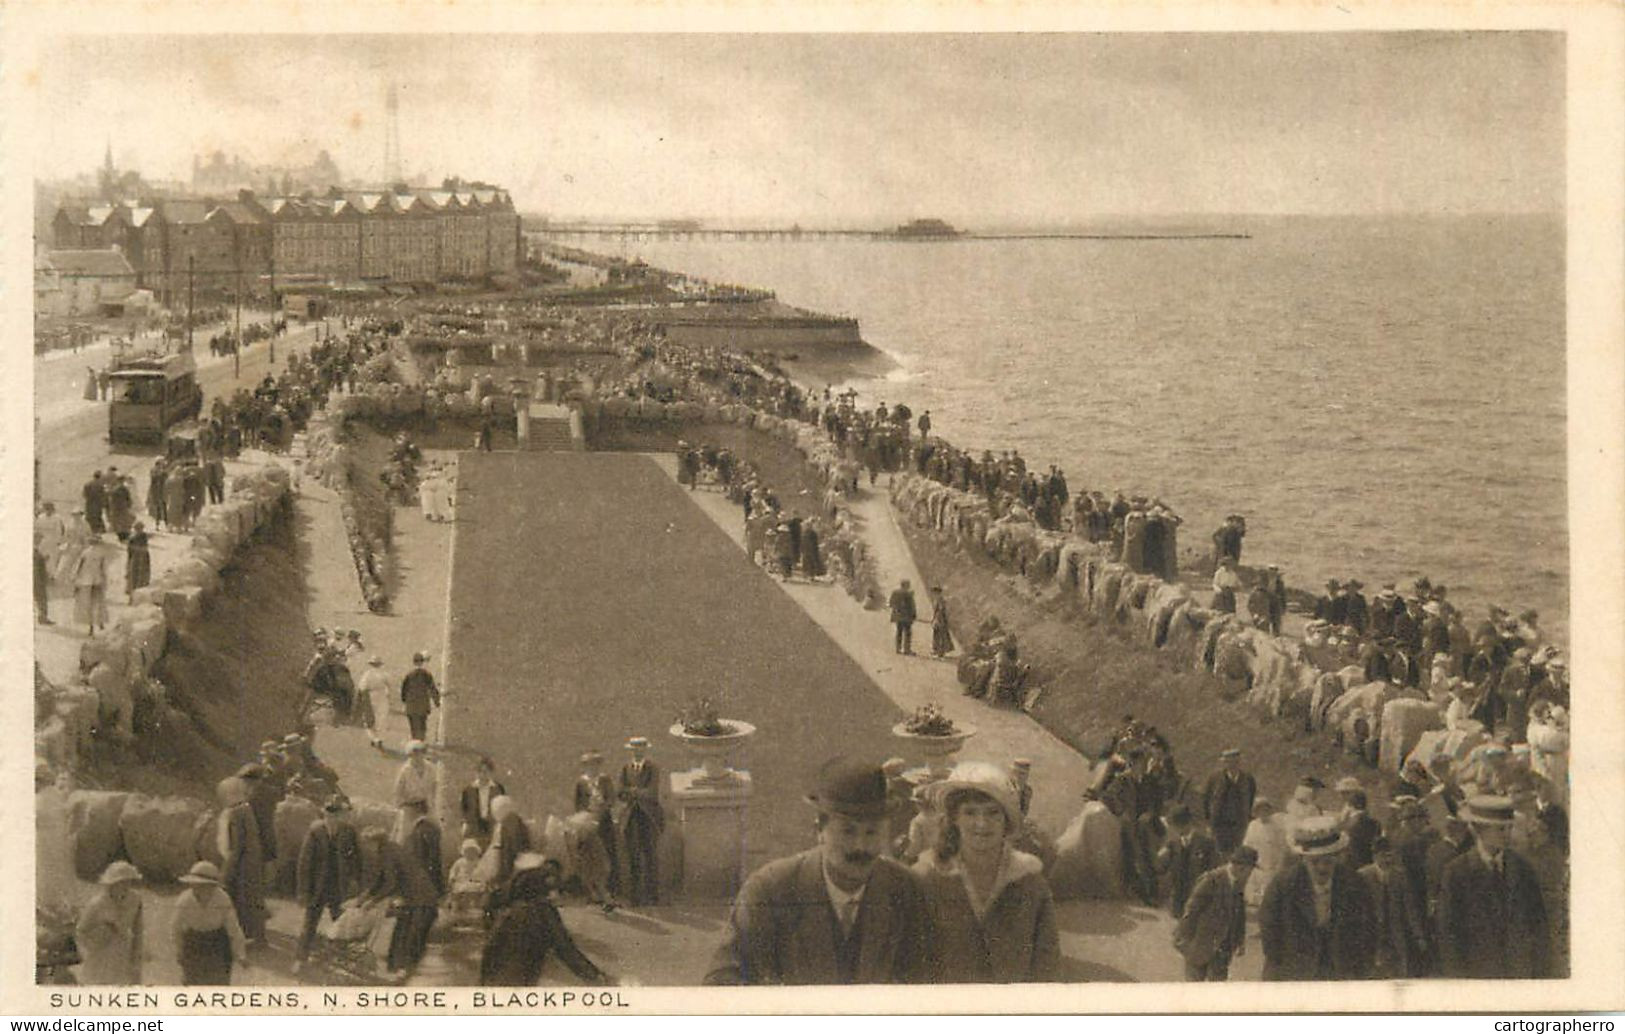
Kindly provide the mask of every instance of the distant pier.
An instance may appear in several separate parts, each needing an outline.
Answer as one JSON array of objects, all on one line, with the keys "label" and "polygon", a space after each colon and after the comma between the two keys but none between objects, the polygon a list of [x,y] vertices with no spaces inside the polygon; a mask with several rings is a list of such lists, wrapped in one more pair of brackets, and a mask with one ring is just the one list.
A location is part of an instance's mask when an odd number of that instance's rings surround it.
[{"label": "distant pier", "polygon": [[999,233],[966,232],[938,238],[902,238],[892,229],[772,227],[709,227],[700,225],[632,222],[548,222],[526,219],[523,232],[536,237],[559,240],[617,239],[621,240],[698,241],[808,241],[844,239],[946,243],[953,242],[997,240],[1086,240],[1109,241],[1248,240],[1252,235],[1239,232],[1162,232],[1046,231]]}]

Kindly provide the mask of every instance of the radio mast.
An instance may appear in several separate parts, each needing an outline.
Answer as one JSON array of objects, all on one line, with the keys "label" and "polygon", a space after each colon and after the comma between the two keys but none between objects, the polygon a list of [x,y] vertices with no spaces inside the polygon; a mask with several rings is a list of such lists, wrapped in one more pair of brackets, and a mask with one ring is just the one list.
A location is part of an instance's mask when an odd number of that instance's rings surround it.
[{"label": "radio mast", "polygon": [[388,183],[392,185],[400,181],[402,176],[400,139],[399,135],[398,92],[395,83],[390,83],[386,92],[386,105],[384,159],[384,170]]}]

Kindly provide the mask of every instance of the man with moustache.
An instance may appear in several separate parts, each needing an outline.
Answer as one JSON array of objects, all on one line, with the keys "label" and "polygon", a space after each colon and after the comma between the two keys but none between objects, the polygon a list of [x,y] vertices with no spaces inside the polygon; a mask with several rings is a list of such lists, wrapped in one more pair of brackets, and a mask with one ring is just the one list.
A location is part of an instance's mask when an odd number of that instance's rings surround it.
[{"label": "man with moustache", "polygon": [[922,891],[911,873],[884,857],[889,836],[887,778],[880,766],[836,757],[823,766],[808,802],[817,809],[817,847],[770,863],[751,875],[735,899],[725,942],[719,949],[704,982],[711,985],[745,984],[775,985],[908,983],[921,981],[927,954],[928,923]]}]

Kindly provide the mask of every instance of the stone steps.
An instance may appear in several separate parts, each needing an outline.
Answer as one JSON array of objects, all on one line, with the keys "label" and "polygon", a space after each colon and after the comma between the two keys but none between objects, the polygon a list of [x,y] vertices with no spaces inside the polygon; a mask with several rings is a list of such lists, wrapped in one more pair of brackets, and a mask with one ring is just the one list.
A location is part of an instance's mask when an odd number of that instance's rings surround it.
[{"label": "stone steps", "polygon": [[530,426],[529,449],[535,451],[572,451],[575,447],[568,419],[532,419]]}]

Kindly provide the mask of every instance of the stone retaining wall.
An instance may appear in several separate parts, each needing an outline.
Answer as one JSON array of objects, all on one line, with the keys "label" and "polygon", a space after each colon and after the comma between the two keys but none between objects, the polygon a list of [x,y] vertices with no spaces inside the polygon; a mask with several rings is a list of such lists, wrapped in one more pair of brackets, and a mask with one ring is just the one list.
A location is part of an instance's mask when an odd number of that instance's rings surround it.
[{"label": "stone retaining wall", "polygon": [[1147,649],[1156,649],[1195,669],[1214,674],[1266,716],[1293,721],[1308,731],[1323,730],[1340,736],[1347,748],[1394,773],[1426,731],[1443,728],[1446,697],[1430,699],[1421,691],[1387,682],[1366,682],[1358,666],[1327,673],[1310,662],[1300,639],[1272,635],[1231,614],[1212,611],[1184,588],[1151,574],[1142,574],[1113,559],[1110,544],[1094,544],[1009,517],[993,520],[986,498],[904,472],[893,481],[893,503],[902,517],[962,553],[990,559],[1007,572],[1025,579],[1036,594],[1067,599],[1081,616],[1123,627]]},{"label": "stone retaining wall", "polygon": [[[211,803],[187,797],[157,797],[122,791],[74,790],[64,794],[52,788],[36,795],[36,810],[42,814],[51,809],[63,809],[64,821],[49,824],[67,830],[69,855],[74,873],[80,880],[95,880],[111,861],[126,860],[135,865],[150,883],[172,883],[200,859],[221,864],[219,845],[219,808]],[[318,804],[301,797],[287,797],[277,804],[274,820],[276,858],[266,864],[271,892],[290,895],[294,892],[298,852],[308,829],[322,817]],[[358,833],[368,828],[392,829],[397,811],[386,804],[352,799],[352,821]],[[363,867],[368,870],[376,860],[364,856]]]},{"label": "stone retaining wall", "polygon": [[132,597],[132,607],[100,635],[82,643],[76,681],[55,685],[36,666],[36,777],[46,783],[73,772],[103,738],[124,743],[133,739],[138,709],[142,712],[143,726],[157,730],[173,745],[199,736],[188,717],[169,705],[153,675],[167,647],[170,630],[188,627],[203,618],[208,597],[220,588],[220,574],[241,547],[272,522],[285,517],[290,501],[290,478],[283,468],[273,465],[233,478],[226,501],[208,509],[196,524],[185,555]]}]

